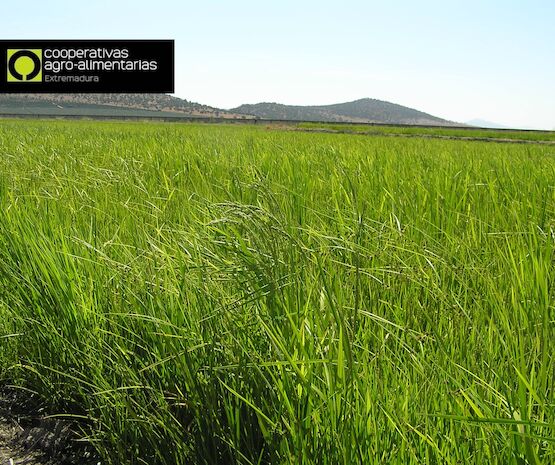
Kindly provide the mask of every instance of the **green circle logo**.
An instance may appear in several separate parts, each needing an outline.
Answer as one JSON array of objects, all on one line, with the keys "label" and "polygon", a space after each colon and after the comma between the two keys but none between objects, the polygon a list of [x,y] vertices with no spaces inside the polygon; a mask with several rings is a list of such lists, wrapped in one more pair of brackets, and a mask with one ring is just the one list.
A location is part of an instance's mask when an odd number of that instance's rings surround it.
[{"label": "green circle logo", "polygon": [[7,58],[7,82],[42,82],[42,50],[36,49],[8,49]]}]

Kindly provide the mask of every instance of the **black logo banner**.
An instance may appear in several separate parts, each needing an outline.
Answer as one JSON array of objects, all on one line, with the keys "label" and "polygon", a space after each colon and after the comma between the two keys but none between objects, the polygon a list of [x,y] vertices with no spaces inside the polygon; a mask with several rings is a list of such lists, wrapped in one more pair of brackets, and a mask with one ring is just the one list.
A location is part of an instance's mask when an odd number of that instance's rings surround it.
[{"label": "black logo banner", "polygon": [[168,40],[1,40],[0,45],[0,93],[26,93],[30,92],[67,93],[174,93],[174,40]]}]

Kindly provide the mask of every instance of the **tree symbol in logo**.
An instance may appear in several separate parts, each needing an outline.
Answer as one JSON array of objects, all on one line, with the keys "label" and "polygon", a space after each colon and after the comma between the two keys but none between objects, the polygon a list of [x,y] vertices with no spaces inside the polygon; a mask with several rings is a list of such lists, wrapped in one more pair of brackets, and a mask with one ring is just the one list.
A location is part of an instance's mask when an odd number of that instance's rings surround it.
[{"label": "tree symbol in logo", "polygon": [[22,49],[24,50],[9,49],[7,54],[8,66],[8,73],[7,78],[8,82],[42,82],[42,50],[34,49]]}]

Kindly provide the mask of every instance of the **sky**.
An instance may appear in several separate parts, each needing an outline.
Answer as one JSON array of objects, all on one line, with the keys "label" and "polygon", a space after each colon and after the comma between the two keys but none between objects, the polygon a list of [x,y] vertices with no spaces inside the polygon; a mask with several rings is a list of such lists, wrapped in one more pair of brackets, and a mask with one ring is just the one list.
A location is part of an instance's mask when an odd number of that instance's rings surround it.
[{"label": "sky", "polygon": [[26,0],[6,3],[0,17],[0,39],[174,39],[176,48],[176,96],[216,107],[229,109],[244,103],[271,102],[300,105],[332,104],[369,97],[405,105],[452,121],[463,122],[477,118],[519,128],[555,129],[555,0],[412,1],[296,0],[231,0],[226,1],[146,0]]}]

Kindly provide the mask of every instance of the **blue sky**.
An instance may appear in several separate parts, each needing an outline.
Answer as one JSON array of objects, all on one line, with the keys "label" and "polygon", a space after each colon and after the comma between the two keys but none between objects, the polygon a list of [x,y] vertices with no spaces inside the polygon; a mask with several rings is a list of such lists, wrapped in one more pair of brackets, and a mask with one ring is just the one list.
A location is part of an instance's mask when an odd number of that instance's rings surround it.
[{"label": "blue sky", "polygon": [[205,1],[27,0],[7,3],[0,17],[1,39],[113,39],[121,38],[150,39],[176,39],[176,96],[223,108],[262,101],[274,101],[290,104],[327,104],[372,97],[405,105],[456,121],[480,118],[515,127],[555,129],[555,2],[544,0],[420,1],[305,1],[301,0],[259,1]]}]

